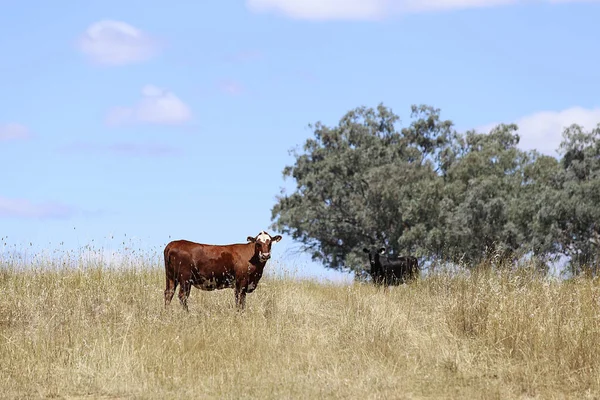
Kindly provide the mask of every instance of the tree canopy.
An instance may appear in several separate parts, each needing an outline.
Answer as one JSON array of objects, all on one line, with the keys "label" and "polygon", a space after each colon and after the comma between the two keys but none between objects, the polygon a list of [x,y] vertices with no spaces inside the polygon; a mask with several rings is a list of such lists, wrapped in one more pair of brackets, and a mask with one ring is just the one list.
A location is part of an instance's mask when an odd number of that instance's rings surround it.
[{"label": "tree canopy", "polygon": [[441,118],[440,110],[426,105],[412,106],[410,123],[401,128],[399,117],[381,103],[377,108],[360,107],[346,113],[334,128],[318,122],[310,126],[314,135],[305,142],[302,151],[294,151],[295,163],[283,170],[284,178],[292,178],[297,186],[292,193],[282,192],[272,210],[273,228],[292,237],[328,268],[360,270],[364,264],[363,247],[384,246],[395,254],[410,254],[431,262],[461,261],[472,266],[492,256],[514,259],[529,255],[544,264],[555,256],[564,255],[570,257],[575,272],[585,265],[595,265],[599,259],[600,175],[600,127],[588,133],[576,124],[564,130],[560,159],[519,148],[518,125],[502,123],[484,134],[476,131],[457,132],[452,122]]}]

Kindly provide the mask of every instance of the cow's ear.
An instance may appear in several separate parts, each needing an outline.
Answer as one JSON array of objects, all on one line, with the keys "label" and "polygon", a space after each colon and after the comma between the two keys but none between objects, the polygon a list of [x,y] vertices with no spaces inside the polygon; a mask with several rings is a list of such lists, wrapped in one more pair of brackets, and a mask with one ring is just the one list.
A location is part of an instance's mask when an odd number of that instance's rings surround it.
[{"label": "cow's ear", "polygon": [[279,242],[282,238],[282,236],[281,235],[277,235],[273,237],[272,238],[272,242]]},{"label": "cow's ear", "polygon": [[365,253],[369,253],[369,250],[367,248],[363,248],[363,252]]},{"label": "cow's ear", "polygon": [[383,247],[379,249],[379,253],[382,255],[386,254],[385,253],[385,249],[386,251],[385,247]]},{"label": "cow's ear", "polygon": [[248,242],[255,242],[256,240],[254,237],[250,236],[248,236],[247,239]]}]

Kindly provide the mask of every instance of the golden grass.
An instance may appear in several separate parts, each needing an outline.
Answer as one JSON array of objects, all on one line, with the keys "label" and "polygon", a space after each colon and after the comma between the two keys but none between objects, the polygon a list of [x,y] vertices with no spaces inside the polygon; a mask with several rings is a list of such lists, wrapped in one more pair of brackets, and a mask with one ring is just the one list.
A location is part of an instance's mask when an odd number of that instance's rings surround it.
[{"label": "golden grass", "polygon": [[175,298],[168,311],[163,308],[164,272],[160,267],[105,269],[98,265],[75,269],[39,269],[19,270],[5,265],[0,267],[0,390],[1,398],[40,397],[71,398],[192,398],[236,399],[253,398],[312,398],[395,399],[428,398],[456,399],[597,398],[600,394],[600,286],[596,280],[580,279],[565,282],[551,281],[526,272],[477,272],[470,276],[439,274],[385,293],[365,284],[342,286],[274,278],[262,280],[256,291],[248,296],[246,312],[236,312],[231,289],[205,293],[193,288],[187,314]]}]

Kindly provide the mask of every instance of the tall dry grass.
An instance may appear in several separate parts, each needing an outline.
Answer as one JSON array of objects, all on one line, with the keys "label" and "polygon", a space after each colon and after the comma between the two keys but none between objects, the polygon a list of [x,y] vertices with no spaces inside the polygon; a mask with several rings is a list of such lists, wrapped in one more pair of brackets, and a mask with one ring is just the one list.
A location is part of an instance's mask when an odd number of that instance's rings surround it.
[{"label": "tall dry grass", "polygon": [[527,271],[507,272],[479,271],[469,275],[438,273],[412,285],[394,288],[388,294],[364,283],[345,286],[277,278],[264,279],[254,293],[248,295],[246,312],[235,311],[232,290],[205,292],[193,289],[187,314],[175,300],[167,311],[163,307],[164,273],[160,267],[144,266],[107,269],[97,263],[76,268],[18,268],[4,264],[0,268],[0,397],[117,398],[215,398],[223,399],[256,398],[458,398],[462,399],[575,398],[598,398],[600,394],[600,286],[596,280],[578,279],[562,282],[545,279]]}]

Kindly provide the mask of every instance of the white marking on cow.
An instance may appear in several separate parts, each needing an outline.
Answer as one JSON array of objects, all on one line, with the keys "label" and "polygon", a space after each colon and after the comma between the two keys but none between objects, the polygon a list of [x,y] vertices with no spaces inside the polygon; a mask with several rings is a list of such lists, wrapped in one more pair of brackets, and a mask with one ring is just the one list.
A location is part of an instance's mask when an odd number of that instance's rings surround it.
[{"label": "white marking on cow", "polygon": [[257,237],[257,239],[256,240],[260,242],[265,243],[269,240],[271,239],[270,235],[263,231],[261,231]]},{"label": "white marking on cow", "polygon": [[256,284],[253,282],[252,282],[248,285],[248,289],[251,290],[255,289],[256,288]]},{"label": "white marking on cow", "polygon": [[268,257],[270,256],[270,252],[268,253],[264,253],[259,251],[259,257],[261,258]]}]

